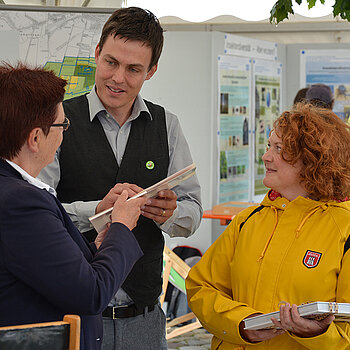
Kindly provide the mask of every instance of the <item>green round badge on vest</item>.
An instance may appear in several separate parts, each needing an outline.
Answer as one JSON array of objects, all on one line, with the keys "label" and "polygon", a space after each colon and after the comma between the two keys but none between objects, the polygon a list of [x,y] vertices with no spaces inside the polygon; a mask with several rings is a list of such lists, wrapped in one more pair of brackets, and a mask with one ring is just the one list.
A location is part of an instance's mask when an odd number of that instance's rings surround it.
[{"label": "green round badge on vest", "polygon": [[152,170],[153,169],[155,165],[153,161],[147,161],[146,164],[146,168],[150,170]]}]

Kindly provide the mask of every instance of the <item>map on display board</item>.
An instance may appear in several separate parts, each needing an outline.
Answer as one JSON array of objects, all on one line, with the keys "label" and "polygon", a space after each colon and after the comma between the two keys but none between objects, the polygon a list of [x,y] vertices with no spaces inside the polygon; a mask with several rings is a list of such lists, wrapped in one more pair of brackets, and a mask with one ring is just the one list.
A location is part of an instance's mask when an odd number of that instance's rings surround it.
[{"label": "map on display board", "polygon": [[19,60],[34,65],[39,65],[53,71],[59,76],[68,81],[65,99],[75,97],[89,92],[94,84],[95,68],[94,50],[98,42],[103,25],[108,18],[109,14],[48,12],[14,11],[0,11],[0,44],[2,48],[6,47],[9,50],[1,50],[0,59],[14,64]]},{"label": "map on display board", "polygon": [[313,84],[321,83],[329,86],[333,92],[334,102],[333,111],[343,120],[348,123],[350,123],[350,56],[350,50],[341,50],[334,49],[330,50],[300,50],[300,77],[301,87],[311,86]]}]

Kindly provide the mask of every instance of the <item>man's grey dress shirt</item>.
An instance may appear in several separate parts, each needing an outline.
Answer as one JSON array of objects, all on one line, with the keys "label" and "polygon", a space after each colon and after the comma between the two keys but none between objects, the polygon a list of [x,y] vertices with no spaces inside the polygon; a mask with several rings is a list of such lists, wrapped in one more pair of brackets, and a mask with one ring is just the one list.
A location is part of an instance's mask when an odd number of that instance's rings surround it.
[{"label": "man's grey dress shirt", "polygon": [[[159,227],[171,237],[188,237],[197,229],[200,223],[203,211],[201,206],[200,187],[198,181],[197,176],[193,176],[174,189],[178,197],[177,202],[177,208],[169,219]],[[89,107],[91,121],[97,117],[101,123],[107,138],[115,155],[118,165],[120,165],[126,146],[131,127],[131,122],[140,116],[141,111],[146,111],[151,119],[152,118],[145,103],[139,94],[135,100],[132,112],[127,121],[121,127],[117,122],[106,110],[97,95],[94,87],[87,96]],[[169,149],[169,161],[168,176],[187,166],[192,163],[192,160],[187,142],[182,131],[177,117],[168,111],[165,111],[167,130]],[[63,204],[71,219],[81,232],[89,231],[91,227],[88,218],[95,214],[95,210],[99,201],[93,201],[87,202],[78,201],[68,204]],[[56,189],[60,179],[59,153],[61,149],[58,149],[54,161],[42,170],[38,177],[44,182]]]},{"label": "man's grey dress shirt", "polygon": [[[161,225],[157,224],[161,230],[167,233],[171,237],[188,237],[197,229],[200,223],[203,211],[201,205],[200,188],[196,174],[173,189],[177,195],[177,207],[172,216],[166,222]],[[91,121],[97,117],[101,123],[107,138],[115,155],[118,165],[120,165],[127,143],[131,127],[131,122],[138,117],[142,111],[146,111],[151,119],[152,117],[145,103],[139,94],[135,100],[132,112],[127,121],[121,127],[117,122],[106,110],[97,95],[94,87],[87,96]],[[178,120],[176,116],[168,111],[165,111],[169,149],[169,161],[168,176],[191,164],[192,160],[187,142],[182,131]],[[92,228],[88,218],[94,215],[96,207],[99,201],[91,201],[87,202],[77,201],[72,203],[63,205],[73,222],[82,233]],[[60,179],[59,155],[60,149],[56,153],[55,160],[41,171],[39,178],[44,182],[56,189]],[[131,299],[121,287],[110,302],[109,306],[120,305],[126,305],[132,303]]]}]

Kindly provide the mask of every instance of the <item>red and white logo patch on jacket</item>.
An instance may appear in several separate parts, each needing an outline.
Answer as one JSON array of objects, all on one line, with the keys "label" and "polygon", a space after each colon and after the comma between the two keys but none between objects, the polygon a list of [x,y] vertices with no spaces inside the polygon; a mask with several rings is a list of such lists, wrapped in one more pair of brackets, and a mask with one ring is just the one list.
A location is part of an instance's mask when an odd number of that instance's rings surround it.
[{"label": "red and white logo patch on jacket", "polygon": [[309,250],[307,250],[305,255],[303,259],[303,264],[308,268],[313,268],[317,266],[318,265],[322,255],[322,253],[317,252]]}]

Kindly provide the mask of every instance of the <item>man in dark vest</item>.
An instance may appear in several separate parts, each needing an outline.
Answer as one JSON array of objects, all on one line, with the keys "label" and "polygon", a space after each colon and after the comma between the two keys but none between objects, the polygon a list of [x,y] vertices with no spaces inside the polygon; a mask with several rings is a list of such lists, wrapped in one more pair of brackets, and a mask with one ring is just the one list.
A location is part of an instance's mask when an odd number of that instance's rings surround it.
[{"label": "man in dark vest", "polygon": [[[71,122],[54,162],[42,171],[39,177],[57,189],[58,197],[78,228],[92,240],[95,234],[87,218],[111,206],[125,188],[130,196],[170,175],[192,163],[189,149],[176,116],[162,107],[142,99],[139,93],[144,81],[150,79],[156,71],[163,44],[163,31],[157,19],[151,12],[135,7],[116,10],[104,25],[100,40],[95,50],[96,70],[94,87],[90,93],[64,102],[64,109]],[[162,256],[164,244],[163,231],[171,237],[179,236],[188,237],[198,228],[202,214],[200,198],[200,189],[197,178],[193,176],[175,188],[174,192],[170,190],[161,191],[156,198],[150,199],[144,207],[137,226],[133,231],[144,253],[143,257],[138,261],[122,286],[104,312],[104,337],[102,346],[103,350],[148,350],[166,349],[165,330],[165,318],[158,301],[162,288]]]}]

